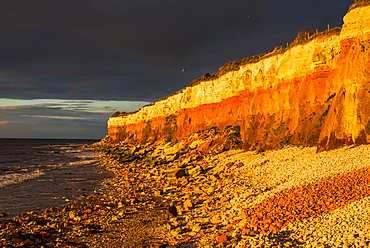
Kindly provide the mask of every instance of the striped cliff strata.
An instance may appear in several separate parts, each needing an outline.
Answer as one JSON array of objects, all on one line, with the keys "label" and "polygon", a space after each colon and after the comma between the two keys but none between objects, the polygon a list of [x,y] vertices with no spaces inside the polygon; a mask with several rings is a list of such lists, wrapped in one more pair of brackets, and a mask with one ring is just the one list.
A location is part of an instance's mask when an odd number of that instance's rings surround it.
[{"label": "striped cliff strata", "polygon": [[211,77],[191,86],[185,88],[171,96],[144,107],[135,112],[112,117],[108,121],[108,142],[142,143],[179,140],[192,133],[213,127],[217,127],[221,130],[228,126],[239,126],[244,149],[252,149],[256,148],[271,149],[279,148],[287,144],[310,146],[317,145],[319,151],[331,149],[346,145],[370,143],[370,6],[362,6],[350,10],[344,17],[344,24],[341,29],[314,35],[309,39],[259,57],[254,61],[238,64],[237,68],[216,77]]}]

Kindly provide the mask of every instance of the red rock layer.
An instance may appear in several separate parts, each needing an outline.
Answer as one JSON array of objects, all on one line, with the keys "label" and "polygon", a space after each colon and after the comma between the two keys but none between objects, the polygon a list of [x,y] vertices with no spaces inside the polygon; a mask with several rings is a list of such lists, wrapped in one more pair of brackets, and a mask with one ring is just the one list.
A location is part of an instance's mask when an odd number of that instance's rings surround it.
[{"label": "red rock layer", "polygon": [[[237,96],[229,98],[219,103],[206,104],[192,109],[183,109],[171,120],[167,117],[159,117],[143,122],[120,127],[111,127],[108,131],[111,141],[115,142],[125,140],[142,143],[158,141],[170,136],[178,140],[194,132],[216,126],[222,129],[229,125],[241,127],[241,133],[245,149],[258,146],[265,149],[277,148],[289,143],[307,145],[315,145],[319,138],[321,127],[325,119],[325,112],[331,103],[325,101],[331,95],[321,88],[329,88],[328,83],[333,73],[332,71],[318,71],[310,75],[287,82],[282,81],[277,87],[266,90],[261,88],[256,92],[243,91]],[[282,106],[288,102],[296,108],[288,110]],[[272,103],[279,112],[270,111]],[[306,87],[307,91],[299,90]],[[317,101],[312,103],[313,97]]]},{"label": "red rock layer", "polygon": [[271,231],[277,231],[284,227],[290,223],[311,217],[317,217],[333,211],[338,208],[345,206],[352,202],[359,200],[370,195],[370,168],[368,167],[317,182],[300,187],[296,187],[282,191],[267,199],[251,208],[245,210],[245,216],[248,224],[244,227],[243,232],[248,235],[254,235]]}]

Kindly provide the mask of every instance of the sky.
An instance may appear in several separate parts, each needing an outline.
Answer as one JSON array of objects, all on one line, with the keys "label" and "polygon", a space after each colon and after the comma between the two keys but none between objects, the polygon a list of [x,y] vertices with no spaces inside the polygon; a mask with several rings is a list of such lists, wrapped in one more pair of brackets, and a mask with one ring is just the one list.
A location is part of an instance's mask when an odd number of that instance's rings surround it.
[{"label": "sky", "polygon": [[106,134],[107,120],[115,111],[127,112],[134,111],[147,104],[174,93],[205,73],[212,73],[227,62],[267,52],[294,40],[300,30],[305,28],[322,31],[326,29],[329,23],[331,27],[342,26],[342,20],[353,0],[221,0],[49,0],[0,0],[0,138],[81,138],[102,139]]}]

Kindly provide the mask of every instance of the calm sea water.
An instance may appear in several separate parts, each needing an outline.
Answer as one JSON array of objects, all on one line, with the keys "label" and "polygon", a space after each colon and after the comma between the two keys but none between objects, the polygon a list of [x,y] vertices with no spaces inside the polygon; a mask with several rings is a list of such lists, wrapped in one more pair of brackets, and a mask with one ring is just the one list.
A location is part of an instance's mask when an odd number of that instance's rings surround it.
[{"label": "calm sea water", "polygon": [[98,140],[66,140],[32,139],[0,139],[0,213],[5,213],[9,216],[19,215],[19,214],[30,211],[40,211],[47,208],[60,206],[80,197],[91,194],[101,183],[105,179],[111,176],[103,167],[98,166],[99,158],[99,154],[78,148],[83,144],[90,144]]}]

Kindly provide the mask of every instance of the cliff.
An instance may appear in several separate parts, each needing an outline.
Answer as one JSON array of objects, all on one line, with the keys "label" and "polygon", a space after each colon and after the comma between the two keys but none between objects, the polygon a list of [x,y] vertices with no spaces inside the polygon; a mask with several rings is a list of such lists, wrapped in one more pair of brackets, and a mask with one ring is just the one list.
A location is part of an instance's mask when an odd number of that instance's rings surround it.
[{"label": "cliff", "polygon": [[180,140],[193,133],[215,127],[222,130],[229,126],[239,126],[244,149],[276,149],[288,144],[308,146],[317,145],[319,151],[331,149],[346,145],[358,145],[370,142],[370,68],[370,6],[361,6],[352,9],[345,15],[343,27],[336,32],[327,32],[316,36],[302,43],[260,57],[256,61],[238,65],[236,69],[185,88],[171,96],[158,101],[135,112],[113,117],[108,120],[108,133],[107,140],[111,142],[142,143]]}]

